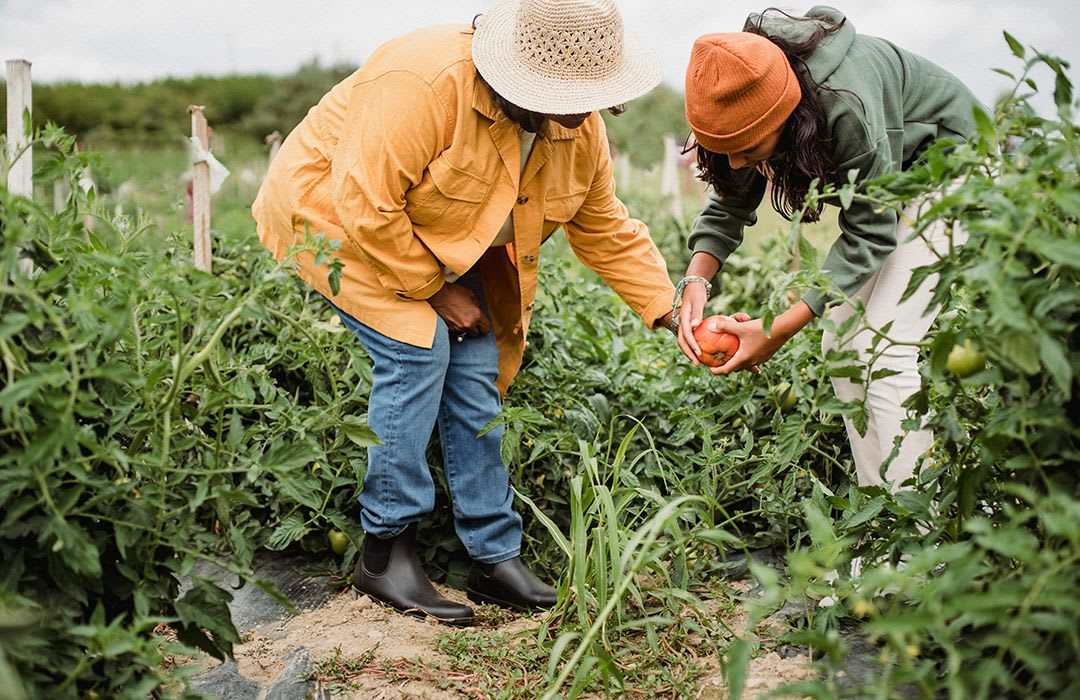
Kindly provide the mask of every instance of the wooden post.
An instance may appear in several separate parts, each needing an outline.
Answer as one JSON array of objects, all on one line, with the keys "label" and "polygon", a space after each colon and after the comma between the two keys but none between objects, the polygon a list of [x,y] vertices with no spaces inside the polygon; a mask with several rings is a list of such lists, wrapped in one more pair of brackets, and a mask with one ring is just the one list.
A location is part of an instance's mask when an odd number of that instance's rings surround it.
[{"label": "wooden post", "polygon": [[6,60],[8,158],[13,159],[21,152],[21,156],[11,164],[7,179],[7,188],[11,193],[32,198],[32,150],[29,146],[30,141],[25,129],[24,114],[31,113],[32,99],[31,62],[21,59]]},{"label": "wooden post", "polygon": [[[91,190],[96,190],[96,185],[88,165],[81,170],[78,180],[78,186],[87,197],[88,202]],[[84,238],[88,243],[90,240],[90,234],[94,229],[96,218],[89,209],[84,211],[82,219],[84,227]]]},{"label": "wooden post", "polygon": [[276,130],[265,137],[265,143],[269,146],[268,165],[272,163],[280,148],[282,143],[282,134]]},{"label": "wooden post", "polygon": [[[194,234],[194,264],[197,269],[211,273],[212,261],[212,251],[210,235],[210,183],[209,164],[205,162],[193,163],[192,200],[192,207]],[[209,151],[209,132],[207,122],[203,113],[204,106],[191,105],[189,109],[192,121],[192,136],[198,140],[204,150]]]},{"label": "wooden post", "polygon": [[672,216],[680,220],[683,214],[682,208],[680,166],[679,150],[674,137],[666,134],[663,138],[664,153],[662,165],[661,188],[661,195],[670,202]]},{"label": "wooden post", "polygon": [[54,210],[58,213],[62,211],[66,208],[71,192],[68,180],[62,177],[54,181]]},{"label": "wooden post", "polygon": [[617,181],[617,190],[620,197],[625,197],[629,192],[631,186],[632,164],[628,155],[621,152],[617,154],[615,165]]},{"label": "wooden post", "polygon": [[[6,118],[7,122],[8,156],[10,163],[6,186],[11,193],[29,198],[33,197],[32,172],[33,174],[32,149],[26,127],[26,123],[32,113],[32,95],[31,62],[21,59],[6,60],[7,101]],[[26,277],[31,277],[35,271],[35,265],[31,259],[20,254],[17,263],[19,271]]]}]

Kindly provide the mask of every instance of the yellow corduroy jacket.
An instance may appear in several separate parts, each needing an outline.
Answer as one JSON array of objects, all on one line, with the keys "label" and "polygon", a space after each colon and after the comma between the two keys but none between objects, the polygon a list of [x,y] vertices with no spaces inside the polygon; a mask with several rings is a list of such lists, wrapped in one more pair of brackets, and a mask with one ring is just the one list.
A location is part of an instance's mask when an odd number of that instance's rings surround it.
[{"label": "yellow corduroy jacket", "polygon": [[[479,264],[499,352],[499,388],[504,394],[520,365],[535,295],[541,243],[561,226],[577,257],[595,272],[651,327],[670,309],[674,291],[663,260],[644,224],[631,218],[615,194],[612,166],[603,121],[596,112],[579,128],[570,130],[548,121],[522,172],[518,127],[494,106],[486,86],[479,81],[471,57],[471,27],[454,26],[425,29],[381,45],[359,70],[333,88],[288,136],[272,164],[252,208],[260,239],[279,260],[309,231],[343,243],[337,254],[345,264],[338,296],[331,295],[326,265],[316,265],[311,252],[297,255],[297,273],[310,285],[362,323],[391,338],[425,348],[432,345],[438,317],[426,300],[444,285],[444,266],[459,274]],[[516,235],[513,244],[488,248],[511,211]]]}]

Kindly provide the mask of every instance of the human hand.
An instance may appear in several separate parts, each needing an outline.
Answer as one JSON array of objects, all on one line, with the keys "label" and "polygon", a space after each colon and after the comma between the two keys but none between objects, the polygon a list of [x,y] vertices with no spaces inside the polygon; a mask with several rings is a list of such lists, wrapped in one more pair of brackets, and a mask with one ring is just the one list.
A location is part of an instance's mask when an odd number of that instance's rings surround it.
[{"label": "human hand", "polygon": [[704,307],[707,300],[707,292],[705,286],[699,283],[689,283],[684,289],[678,311],[679,317],[678,328],[676,336],[680,349],[695,365],[701,364],[698,358],[701,350],[693,336],[693,330],[701,323]]},{"label": "human hand", "polygon": [[[701,364],[700,359],[701,351],[700,346],[693,334],[693,330],[689,330],[684,334],[684,326],[680,324],[678,338],[680,348],[695,365]],[[751,320],[750,316],[743,312],[738,312],[731,317],[723,316],[718,317],[726,321],[733,321],[737,323],[743,323]],[[689,328],[694,329],[700,326],[702,320],[700,317],[702,312],[698,312],[696,319],[688,323]],[[755,367],[752,371],[759,373]]]},{"label": "human hand", "polygon": [[751,320],[747,314],[738,314],[731,320],[721,319],[709,322],[709,330],[716,332],[725,332],[738,336],[740,346],[728,361],[719,367],[711,367],[709,371],[719,375],[727,375],[735,371],[746,370],[758,375],[760,371],[759,366],[772,357],[789,338],[778,334],[774,323],[772,336],[765,334],[761,319]]},{"label": "human hand", "polygon": [[436,313],[443,319],[452,334],[460,338],[464,336],[477,337],[486,334],[490,329],[490,323],[480,307],[473,292],[460,284],[447,282],[442,288],[427,300]]}]

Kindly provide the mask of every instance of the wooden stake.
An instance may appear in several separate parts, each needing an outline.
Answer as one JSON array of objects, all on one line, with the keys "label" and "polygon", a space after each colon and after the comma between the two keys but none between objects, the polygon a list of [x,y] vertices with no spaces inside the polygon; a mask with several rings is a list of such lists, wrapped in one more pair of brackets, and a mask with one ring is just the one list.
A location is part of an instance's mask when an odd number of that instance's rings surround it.
[{"label": "wooden stake", "polygon": [[664,155],[663,160],[661,182],[661,195],[670,202],[672,216],[676,219],[681,219],[683,212],[681,192],[680,161],[679,150],[674,137],[666,134],[663,138]]},{"label": "wooden stake", "polygon": [[[193,165],[192,204],[194,235],[194,263],[196,268],[205,272],[211,272],[212,264],[212,249],[210,235],[210,196],[209,163],[199,162]],[[204,150],[209,150],[209,129],[203,112],[204,106],[193,105],[188,107],[192,120],[192,136],[198,140]]]},{"label": "wooden stake", "polygon": [[64,178],[58,178],[54,183],[54,210],[58,213],[62,211],[66,208],[71,193],[68,181]]},{"label": "wooden stake", "polygon": [[8,158],[12,159],[21,152],[20,156],[11,166],[7,180],[7,188],[11,193],[32,198],[32,150],[29,146],[29,137],[25,129],[24,114],[31,113],[32,99],[31,62],[21,59],[6,60]]},{"label": "wooden stake", "polygon": [[[32,149],[26,125],[32,112],[32,95],[31,62],[21,59],[6,60],[7,100],[7,115],[8,159],[11,163],[6,185],[11,193],[29,198],[33,197],[32,173],[33,169]],[[26,248],[20,245],[21,250],[17,263],[19,271],[26,277],[32,277],[36,269],[33,262],[26,254]]]},{"label": "wooden stake", "polygon": [[265,143],[269,146],[268,165],[272,163],[280,148],[282,143],[282,136],[280,132],[276,130],[265,137]]},{"label": "wooden stake", "polygon": [[628,195],[631,185],[632,165],[629,156],[621,152],[617,154],[614,165],[616,173],[617,183],[617,191],[620,197],[624,197]]},{"label": "wooden stake", "polygon": [[[91,190],[96,190],[96,185],[92,176],[89,166],[85,166],[81,172],[77,183],[89,202],[89,197]],[[90,235],[94,229],[96,218],[90,210],[84,211],[82,219],[84,227],[84,238],[89,244],[90,240]]]}]

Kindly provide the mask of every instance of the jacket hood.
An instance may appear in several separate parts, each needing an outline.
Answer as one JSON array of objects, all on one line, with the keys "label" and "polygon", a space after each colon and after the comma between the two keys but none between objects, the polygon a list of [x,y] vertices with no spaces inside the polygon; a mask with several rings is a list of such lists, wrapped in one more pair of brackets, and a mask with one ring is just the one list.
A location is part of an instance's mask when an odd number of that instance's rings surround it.
[{"label": "jacket hood", "polygon": [[[804,18],[791,18],[779,12],[757,13],[751,14],[744,25],[744,30],[752,26],[760,26],[767,34],[779,36],[796,42],[806,40],[818,24],[843,24],[838,31],[826,37],[806,62],[812,78],[819,83],[827,81],[843,61],[855,38],[855,28],[839,10],[825,6],[816,6],[807,12]],[[806,20],[818,20],[812,22]]]}]

